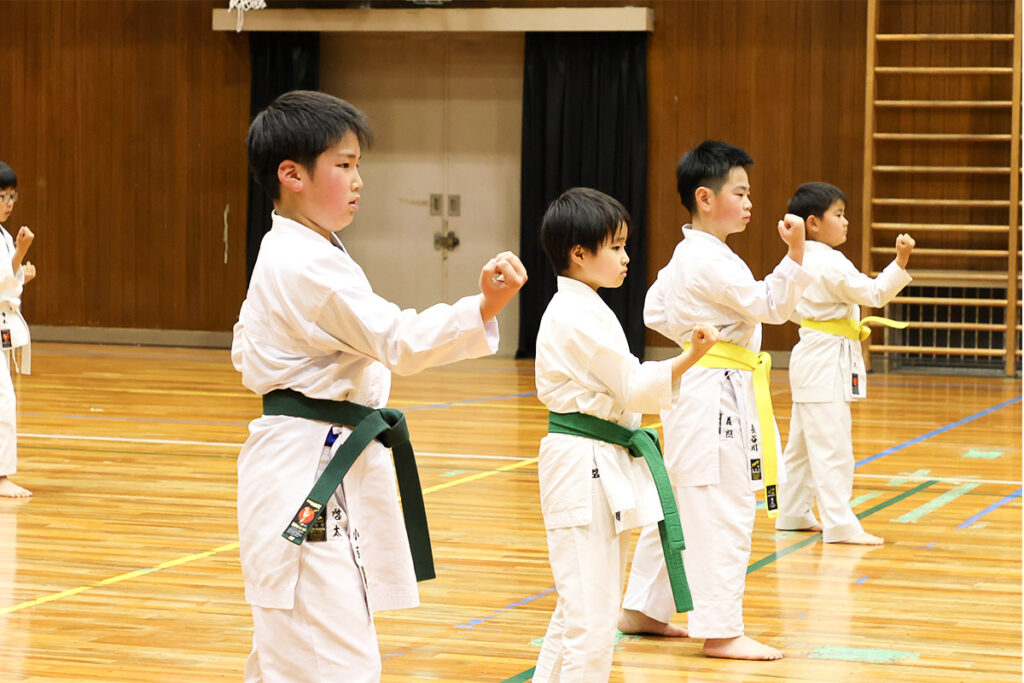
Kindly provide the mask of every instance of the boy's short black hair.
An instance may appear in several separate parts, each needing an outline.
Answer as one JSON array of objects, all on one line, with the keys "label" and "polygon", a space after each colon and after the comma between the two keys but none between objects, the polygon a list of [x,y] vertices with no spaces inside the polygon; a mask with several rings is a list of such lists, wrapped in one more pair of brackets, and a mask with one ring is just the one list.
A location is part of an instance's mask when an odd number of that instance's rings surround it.
[{"label": "boy's short black hair", "polygon": [[606,241],[613,239],[619,226],[624,223],[627,227],[627,233],[633,229],[631,217],[622,204],[612,197],[597,190],[583,187],[568,189],[548,206],[542,221],[540,239],[543,248],[557,275],[569,270],[569,252],[578,244],[591,253],[596,253]]},{"label": "boy's short black hair", "polygon": [[677,188],[682,203],[692,215],[696,215],[695,191],[700,187],[707,187],[717,194],[727,180],[732,169],[736,167],[747,167],[754,163],[752,157],[743,149],[724,142],[705,140],[682,157],[677,167]]},{"label": "boy's short black hair", "polygon": [[368,120],[360,110],[344,100],[322,92],[296,90],[282,94],[256,116],[250,126],[246,140],[250,169],[256,182],[276,201],[280,195],[280,185],[277,175],[280,164],[287,159],[302,165],[312,174],[317,159],[327,148],[341,140],[349,131],[354,132],[363,150],[372,144],[373,132]]},{"label": "boy's short black hair", "polygon": [[7,163],[0,161],[0,189],[13,188],[17,188],[17,177],[14,171]]},{"label": "boy's short black hair", "polygon": [[838,187],[824,182],[810,182],[800,186],[789,201],[787,208],[787,212],[798,216],[807,221],[811,215],[822,218],[835,201],[840,200],[847,204],[847,197]]}]

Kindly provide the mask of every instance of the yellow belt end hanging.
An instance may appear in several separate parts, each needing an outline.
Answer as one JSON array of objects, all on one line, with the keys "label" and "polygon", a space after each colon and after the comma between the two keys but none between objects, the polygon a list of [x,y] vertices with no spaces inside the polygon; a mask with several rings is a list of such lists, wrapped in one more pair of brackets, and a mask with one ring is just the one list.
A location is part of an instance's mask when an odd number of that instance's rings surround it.
[{"label": "yellow belt end hanging", "polygon": [[753,373],[753,380],[761,439],[762,473],[765,489],[766,510],[769,518],[778,516],[777,486],[778,482],[778,451],[770,387],[771,358],[767,352],[760,352],[758,356],[758,364]]}]

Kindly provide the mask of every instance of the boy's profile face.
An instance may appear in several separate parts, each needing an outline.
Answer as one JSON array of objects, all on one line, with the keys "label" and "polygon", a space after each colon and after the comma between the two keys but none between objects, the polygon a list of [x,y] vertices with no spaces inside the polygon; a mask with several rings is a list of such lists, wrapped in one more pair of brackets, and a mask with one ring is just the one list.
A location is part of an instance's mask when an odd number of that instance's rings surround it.
[{"label": "boy's profile face", "polygon": [[310,169],[291,161],[282,162],[279,173],[281,184],[281,201],[275,205],[279,214],[302,223],[329,239],[329,234],[341,230],[352,222],[358,209],[359,191],[364,185],[357,167],[361,158],[360,146],[355,132],[349,131],[340,141],[329,147],[317,157],[314,168]]},{"label": "boy's profile face", "polygon": [[709,188],[702,187],[697,191],[708,190],[705,202],[704,218],[716,228],[715,232],[721,236],[742,232],[746,229],[751,217],[752,203],[750,196],[750,184],[746,170],[739,165],[730,170],[728,177],[718,193],[711,192]]},{"label": "boy's profile face", "polygon": [[599,288],[616,288],[622,285],[627,274],[627,266],[629,259],[625,246],[628,233],[628,229],[625,223],[620,223],[614,234],[603,242],[596,252],[591,252],[577,244],[571,255],[570,276],[586,284],[595,290]]},{"label": "boy's profile face", "polygon": [[0,188],[0,222],[6,221],[11,214],[18,197],[17,188],[11,187]]},{"label": "boy's profile face", "polygon": [[808,217],[807,228],[810,238],[833,247],[836,247],[846,242],[849,222],[845,215],[845,202],[838,198],[830,206],[821,218],[812,215]]}]

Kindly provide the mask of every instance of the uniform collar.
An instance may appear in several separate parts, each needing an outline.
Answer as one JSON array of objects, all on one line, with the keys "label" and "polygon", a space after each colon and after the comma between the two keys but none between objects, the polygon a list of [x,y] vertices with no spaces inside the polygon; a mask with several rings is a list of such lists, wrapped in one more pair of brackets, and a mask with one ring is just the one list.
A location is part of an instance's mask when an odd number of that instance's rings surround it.
[{"label": "uniform collar", "polygon": [[824,243],[814,240],[807,239],[805,242],[805,250],[826,252],[830,252],[836,249]]},{"label": "uniform collar", "polygon": [[691,239],[699,241],[709,245],[717,245],[731,252],[726,243],[709,233],[696,229],[690,224],[685,224],[682,228],[683,235],[685,239]]},{"label": "uniform collar", "polygon": [[584,296],[591,296],[600,298],[596,291],[588,285],[578,280],[564,276],[557,276],[557,287],[559,292],[567,292]]},{"label": "uniform collar", "polygon": [[[311,229],[292,219],[284,217],[273,211],[272,214],[272,230],[281,234],[319,242],[322,238]],[[331,233],[331,245],[347,253],[336,233]]]}]

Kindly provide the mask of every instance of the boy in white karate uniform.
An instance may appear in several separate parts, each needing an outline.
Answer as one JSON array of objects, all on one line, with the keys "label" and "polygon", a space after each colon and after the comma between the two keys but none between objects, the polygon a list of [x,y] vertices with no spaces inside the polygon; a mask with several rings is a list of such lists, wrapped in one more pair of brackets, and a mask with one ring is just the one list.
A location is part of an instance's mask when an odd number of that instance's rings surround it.
[{"label": "boy in white karate uniform", "polygon": [[[670,360],[642,363],[632,355],[618,319],[597,293],[599,287],[618,288],[624,281],[629,260],[625,245],[632,221],[618,200],[590,188],[572,188],[551,203],[542,221],[541,243],[557,275],[557,292],[548,304],[539,327],[535,367],[538,397],[551,412],[549,433],[541,442],[538,465],[542,510],[558,600],[546,634],[533,678],[533,682],[592,683],[609,680],[630,529],[674,517],[674,510],[665,515],[646,458],[586,432],[595,426],[630,437],[640,429],[642,414],[669,407],[680,391],[680,376],[718,340],[712,326],[697,325],[692,330],[693,347]],[[660,454],[655,451],[655,469],[661,468]],[[665,489],[671,498],[671,487],[665,476]]]},{"label": "boy in white karate uniform", "polygon": [[[0,349],[2,349],[3,365],[0,369],[0,497],[26,498],[32,495],[31,491],[14,483],[9,476],[17,472],[17,446],[16,399],[11,374],[11,365],[24,374],[30,374],[30,340],[28,327],[20,311],[21,296],[24,285],[35,277],[37,271],[31,263],[23,260],[34,239],[34,233],[26,226],[22,226],[14,239],[2,224],[10,217],[18,197],[16,174],[8,164],[0,161]],[[21,364],[17,363],[15,352],[22,353]]]},{"label": "boy in white karate uniform", "polygon": [[[367,439],[349,439],[352,425],[405,425],[397,411],[382,410],[388,399],[391,372],[410,374],[431,366],[494,353],[498,342],[495,315],[527,280],[519,258],[506,251],[488,262],[480,273],[481,294],[422,311],[403,310],[374,294],[362,270],[348,255],[335,233],[353,222],[363,184],[357,165],[373,134],[363,114],[349,103],[321,92],[296,91],[280,96],[253,120],[246,140],[252,174],[274,201],[273,225],[263,240],[234,334],[232,359],[246,387],[263,396],[264,415],[253,421],[238,460],[238,514],[241,566],[254,621],[253,649],[246,666],[245,680],[290,683],[369,683],[381,680],[381,662],[372,615],[377,610],[413,607],[419,603],[416,579],[433,576],[416,468],[397,468],[401,444],[393,440],[396,468],[374,428]],[[420,533],[407,533],[401,522],[403,514]],[[319,480],[326,490],[323,496],[309,489]],[[340,485],[331,483],[330,472],[345,475]],[[396,469],[402,489],[402,509],[396,492]],[[358,412],[358,421],[333,415]]]},{"label": "boy in white karate uniform", "polygon": [[[908,235],[900,234],[895,241],[896,257],[875,279],[861,272],[836,248],[846,241],[848,224],[845,214],[846,198],[840,189],[827,183],[817,182],[801,185],[789,202],[788,211],[805,219],[807,236],[803,266],[815,279],[796,307],[792,320],[801,325],[800,338],[790,357],[789,374],[793,403],[788,441],[783,458],[788,480],[780,486],[780,513],[775,522],[778,530],[823,531],[824,542],[876,545],[884,540],[865,531],[850,505],[854,468],[850,401],[866,396],[866,376],[860,341],[870,333],[861,322],[859,305],[880,309],[912,280],[905,268],[916,242]],[[816,498],[821,525],[812,510]]]},{"label": "boy in white karate uniform", "polygon": [[[646,324],[675,342],[684,344],[697,321],[711,321],[722,339],[687,375],[688,391],[661,415],[665,431],[665,461],[672,477],[686,541],[685,566],[695,605],[688,618],[689,637],[705,639],[703,650],[707,656],[741,659],[768,660],[781,658],[783,653],[744,635],[742,601],[756,508],[755,489],[764,488],[769,509],[776,507],[774,447],[778,440],[767,389],[767,354],[760,354],[762,322],[781,324],[787,320],[811,278],[800,266],[804,249],[804,223],[788,213],[777,225],[789,252],[764,281],[756,281],[746,264],[725,244],[727,236],[746,230],[752,206],[746,167],[754,162],[744,150],[725,143],[707,140],[681,158],[677,171],[677,185],[681,200],[691,214],[694,224],[683,226],[683,239],[647,294],[644,313]],[[638,540],[619,624],[623,632],[684,636],[686,632],[668,623],[672,615],[664,560],[655,529],[646,527]]]}]

